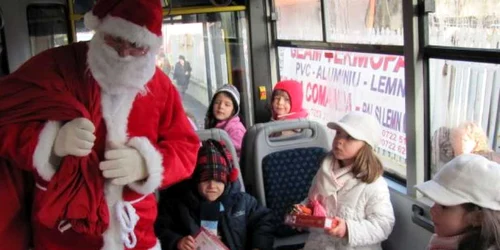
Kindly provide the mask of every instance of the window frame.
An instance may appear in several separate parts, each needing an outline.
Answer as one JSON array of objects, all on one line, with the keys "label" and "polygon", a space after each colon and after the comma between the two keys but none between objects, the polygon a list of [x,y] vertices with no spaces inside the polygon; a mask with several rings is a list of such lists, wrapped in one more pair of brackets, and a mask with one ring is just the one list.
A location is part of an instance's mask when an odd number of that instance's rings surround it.
[{"label": "window frame", "polygon": [[[28,33],[28,36],[30,40],[29,43],[31,50],[31,56],[35,56],[33,55],[40,53],[41,51],[36,52],[32,50],[33,46],[31,38],[32,36],[32,32],[30,24],[30,16],[29,14],[31,9],[35,8],[40,9],[46,8],[47,9],[54,9],[58,8],[62,10],[64,13],[61,17],[62,20],[64,20],[66,28],[66,33],[59,33],[66,36],[68,42],[67,44],[73,43],[73,39],[71,29],[71,21],[67,19],[68,16],[70,12],[69,11],[68,6],[58,3],[29,3],[31,4],[27,4],[25,9],[26,13],[26,21],[28,25],[27,29]],[[50,47],[46,49],[54,48],[53,47],[53,46]]]},{"label": "window frame", "polygon": [[425,114],[424,118],[425,122],[425,140],[426,138],[425,149],[426,156],[425,160],[424,177],[423,181],[430,180],[431,178],[430,160],[432,147],[430,137],[431,139],[430,103],[430,84],[429,63],[431,59],[437,59],[461,61],[477,63],[485,63],[500,64],[500,50],[487,49],[483,48],[454,47],[450,46],[445,46],[431,45],[428,33],[429,17],[429,13],[435,11],[434,1],[419,0],[419,13],[418,17],[420,25],[419,30],[421,32],[420,39],[420,44],[422,52],[422,62],[425,64],[423,73],[424,81],[426,89],[424,99],[425,97]]},{"label": "window frame", "polygon": [[[277,38],[278,30],[276,16],[275,0],[270,0],[271,16],[270,20],[272,21],[271,25],[272,43],[274,51],[274,57],[278,59],[278,47],[304,48],[307,49],[317,49],[341,51],[351,52],[379,54],[404,56],[406,62],[405,51],[405,47],[401,45],[364,44],[327,42],[327,38],[325,20],[325,0],[320,0],[321,6],[322,25],[323,33],[323,41],[290,40],[279,39]],[[408,186],[408,183],[413,183],[413,181],[408,182],[409,174],[408,169],[406,179],[405,179],[395,174],[388,172],[383,173],[385,177],[404,187]],[[278,79],[280,74],[279,63],[274,64]],[[408,152],[407,154],[406,166],[408,166]],[[403,7],[403,25],[404,23],[404,5]],[[405,96],[407,98],[409,94],[407,89]],[[410,126],[407,120],[407,131],[409,126]],[[406,67],[405,65],[405,79],[406,77]],[[408,135],[407,137],[407,149],[408,147]],[[408,111],[406,115],[408,120]],[[409,110],[407,106],[405,110]]]},{"label": "window frame", "polygon": [[270,16],[270,21],[272,22],[271,27],[272,31],[271,32],[272,37],[272,41],[295,41],[300,43],[302,42],[306,43],[310,42],[317,43],[326,43],[326,37],[327,39],[326,32],[325,18],[324,7],[324,0],[319,0],[320,2],[320,14],[322,29],[321,27],[322,36],[321,41],[313,40],[315,41],[301,40],[295,40],[279,39],[278,36],[278,28],[277,24],[278,20],[278,14],[276,4],[276,0],[268,0],[270,1],[269,8],[271,9]]},{"label": "window frame", "polygon": [[[403,1],[403,27],[404,45],[387,45],[332,43],[326,41],[325,9],[325,0],[321,0],[321,7],[323,35],[323,41],[284,40],[277,38],[276,11],[274,0],[270,0],[271,39],[272,49],[274,49],[275,58],[279,57],[277,47],[287,47],[311,49],[320,49],[355,52],[397,55],[404,56],[405,62],[406,105],[407,123],[406,133],[407,137],[406,180],[386,172],[386,177],[405,187],[406,193],[414,198],[418,196],[413,186],[431,178],[430,165],[431,152],[430,129],[430,86],[429,63],[430,59],[440,59],[464,61],[471,62],[500,64],[500,51],[492,49],[438,46],[429,44],[428,24],[430,12],[434,11],[433,1],[419,0]],[[280,75],[279,66],[277,62],[274,69],[278,76]]]}]

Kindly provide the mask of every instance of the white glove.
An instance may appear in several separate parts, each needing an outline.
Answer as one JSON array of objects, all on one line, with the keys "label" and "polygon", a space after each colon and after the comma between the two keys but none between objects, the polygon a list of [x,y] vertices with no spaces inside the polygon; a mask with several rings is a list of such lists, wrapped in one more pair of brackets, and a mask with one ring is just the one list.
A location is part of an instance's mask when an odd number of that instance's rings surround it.
[{"label": "white glove", "polygon": [[140,153],[136,149],[129,147],[124,147],[120,148],[112,147],[115,149],[107,150],[105,153],[105,157],[106,161],[101,162],[99,167],[102,172],[103,176],[108,179],[112,179],[111,183],[115,185],[126,185],[137,181],[146,179],[149,175],[146,168],[146,164],[144,159]]},{"label": "white glove", "polygon": [[62,126],[57,135],[54,145],[54,153],[56,156],[63,157],[68,155],[79,156],[84,156],[89,155],[94,144],[96,138],[94,134],[95,130],[94,124],[89,120],[85,118],[76,118]]}]

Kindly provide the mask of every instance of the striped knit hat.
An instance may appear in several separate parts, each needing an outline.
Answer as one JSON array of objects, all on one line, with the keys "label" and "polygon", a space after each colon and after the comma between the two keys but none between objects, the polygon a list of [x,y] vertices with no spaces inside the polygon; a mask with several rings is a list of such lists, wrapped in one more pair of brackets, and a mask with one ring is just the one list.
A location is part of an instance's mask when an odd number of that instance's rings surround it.
[{"label": "striped knit hat", "polygon": [[237,169],[233,167],[231,154],[226,148],[223,142],[218,141],[216,140],[210,139],[202,142],[202,146],[199,150],[198,154],[197,163],[193,178],[199,182],[214,180],[227,184],[227,182],[234,182],[238,177],[238,173]]},{"label": "striped knit hat", "polygon": [[[240,94],[238,90],[235,86],[228,84],[224,84],[215,92],[214,97],[218,94],[222,92],[229,94],[233,100],[233,103],[235,111],[234,116],[238,115],[240,111]],[[210,106],[211,107],[213,107],[213,103],[215,99],[216,98],[212,98],[212,102]]]}]

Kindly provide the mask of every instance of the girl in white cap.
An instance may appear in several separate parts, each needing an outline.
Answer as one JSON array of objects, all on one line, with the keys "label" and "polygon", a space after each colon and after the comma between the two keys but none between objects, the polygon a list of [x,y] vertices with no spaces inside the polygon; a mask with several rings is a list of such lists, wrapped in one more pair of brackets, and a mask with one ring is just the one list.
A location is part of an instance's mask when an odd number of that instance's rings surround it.
[{"label": "girl in white cap", "polygon": [[232,85],[225,84],[217,90],[212,99],[209,107],[208,107],[205,119],[205,129],[218,128],[225,130],[230,137],[237,153],[238,157],[240,156],[242,142],[246,129],[238,116],[240,109],[240,95],[238,89]]},{"label": "girl in white cap", "polygon": [[381,249],[381,242],[387,239],[392,230],[395,220],[387,184],[382,176],[383,172],[383,167],[373,150],[379,141],[382,133],[379,122],[371,115],[360,112],[351,112],[344,116],[340,121],[329,123],[328,127],[337,131],[332,146],[332,152],[323,161],[319,170],[314,178],[305,203],[310,205],[313,209],[313,215],[333,217],[339,221],[338,225],[329,230],[317,229],[312,229],[304,249],[326,249],[330,250],[349,249]]},{"label": "girl in white cap", "polygon": [[500,250],[500,165],[481,156],[473,154],[463,154],[448,162],[431,180],[416,186],[418,190],[435,202],[430,212],[434,226],[434,233],[429,243],[427,250]]}]

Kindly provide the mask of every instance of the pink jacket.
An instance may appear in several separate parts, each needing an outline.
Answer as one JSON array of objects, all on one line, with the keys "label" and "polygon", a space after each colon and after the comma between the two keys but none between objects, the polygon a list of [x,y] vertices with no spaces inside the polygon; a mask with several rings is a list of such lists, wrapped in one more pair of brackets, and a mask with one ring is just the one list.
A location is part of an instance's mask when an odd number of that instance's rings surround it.
[{"label": "pink jacket", "polygon": [[246,129],[240,120],[239,116],[235,116],[227,120],[218,122],[215,127],[226,131],[230,137],[236,150],[238,157],[240,157],[241,153],[242,140],[246,132]]}]

